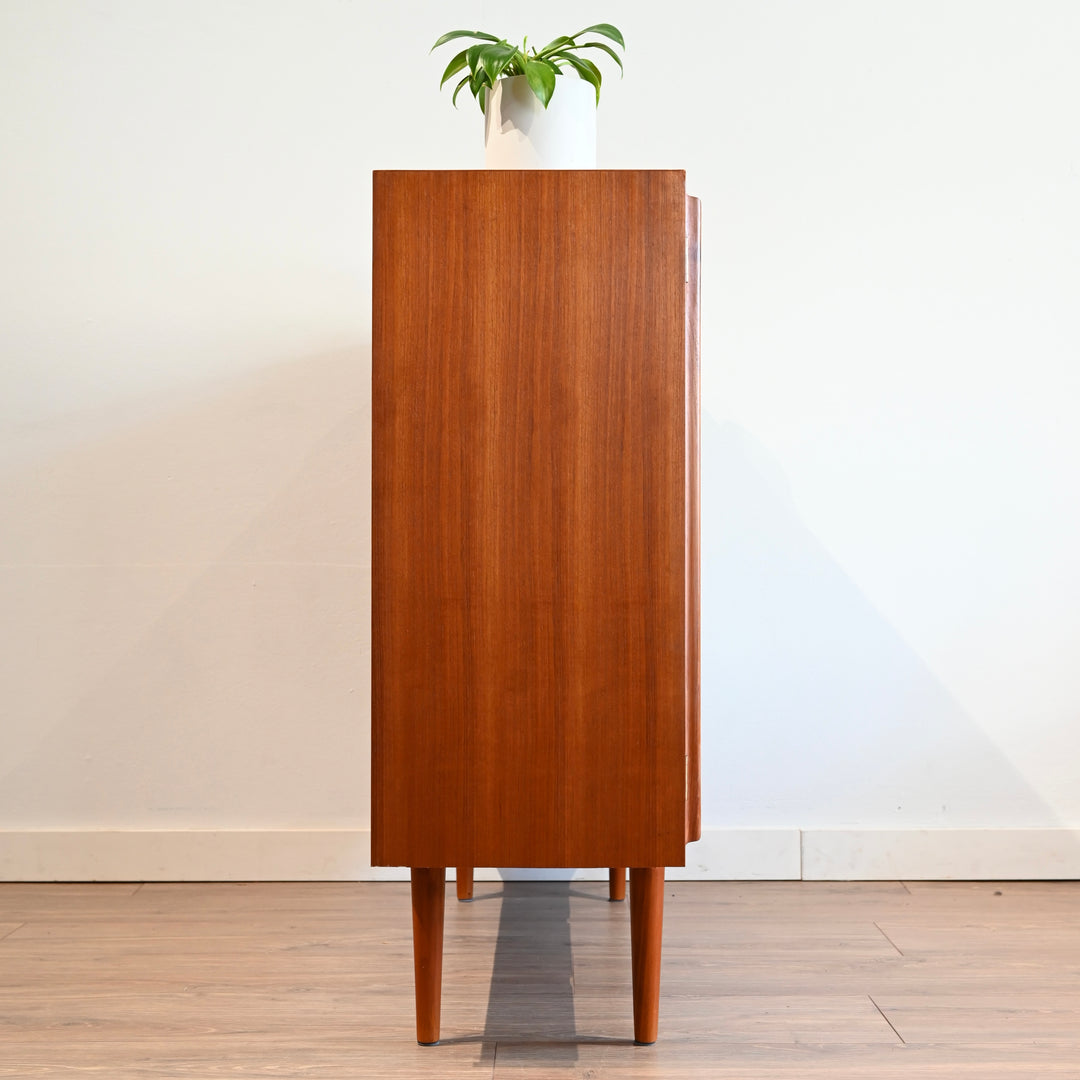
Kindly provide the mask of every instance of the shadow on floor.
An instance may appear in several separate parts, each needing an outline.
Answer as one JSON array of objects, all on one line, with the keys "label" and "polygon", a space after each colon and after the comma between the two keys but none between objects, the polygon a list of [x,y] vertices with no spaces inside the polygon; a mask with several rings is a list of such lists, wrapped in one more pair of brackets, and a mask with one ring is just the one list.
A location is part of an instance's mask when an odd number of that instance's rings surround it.
[{"label": "shadow on floor", "polygon": [[570,919],[572,898],[607,904],[606,896],[573,888],[572,881],[504,881],[501,885],[476,882],[473,904],[500,903],[501,907],[487,1009],[482,1034],[472,1037],[442,1040],[446,1043],[481,1042],[480,1060],[490,1063],[504,1046],[513,1046],[516,1064],[548,1068],[573,1065],[577,1060],[580,1043],[632,1045],[632,1040],[592,1036],[577,1032],[574,995],[574,960]]}]

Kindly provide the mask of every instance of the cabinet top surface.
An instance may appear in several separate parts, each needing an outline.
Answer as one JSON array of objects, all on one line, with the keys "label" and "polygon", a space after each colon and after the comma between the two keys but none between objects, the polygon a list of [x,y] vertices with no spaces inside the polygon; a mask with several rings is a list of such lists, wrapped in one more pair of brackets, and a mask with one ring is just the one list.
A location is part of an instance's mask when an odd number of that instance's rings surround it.
[{"label": "cabinet top surface", "polygon": [[576,175],[585,177],[592,176],[633,175],[643,177],[679,177],[685,182],[685,169],[593,169],[509,170],[475,169],[444,170],[436,169],[374,169],[372,175],[378,177],[413,176],[487,175],[527,177],[563,177]]}]

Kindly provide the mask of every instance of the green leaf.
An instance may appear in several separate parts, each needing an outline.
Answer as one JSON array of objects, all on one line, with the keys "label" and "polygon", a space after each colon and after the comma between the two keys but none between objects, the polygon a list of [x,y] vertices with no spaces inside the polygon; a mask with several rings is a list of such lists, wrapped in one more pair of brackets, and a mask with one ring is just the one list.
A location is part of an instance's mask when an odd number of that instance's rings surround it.
[{"label": "green leaf", "polygon": [[482,44],[477,44],[467,48],[467,64],[474,77],[480,68],[480,54],[485,46]]},{"label": "green leaf", "polygon": [[525,67],[529,60],[528,56],[522,50],[516,50],[514,56],[503,72],[504,76],[524,75],[525,71]]},{"label": "green leaf", "polygon": [[616,42],[625,49],[625,43],[620,31],[613,24],[601,23],[586,28],[573,36],[575,39],[587,33],[595,33],[603,35]]},{"label": "green leaf", "polygon": [[460,90],[467,84],[470,82],[471,76],[466,74],[457,85],[452,96],[452,103],[456,108],[456,99]]},{"label": "green leaf", "polygon": [[580,64],[590,71],[595,77],[597,87],[602,81],[602,73],[598,67],[591,61],[584,57],[576,57]]},{"label": "green leaf", "polygon": [[460,30],[456,30],[443,35],[438,39],[429,52],[451,40],[463,37],[470,37],[494,42],[500,40],[493,35],[478,31]]},{"label": "green leaf", "polygon": [[516,47],[508,45],[504,41],[495,44],[483,46],[480,53],[480,60],[487,76],[492,85],[517,53]]},{"label": "green leaf", "polygon": [[588,43],[584,43],[576,48],[594,48],[602,50],[614,59],[618,66],[621,72],[623,72],[623,65],[619,57],[614,50],[605,44],[600,42],[592,42]]},{"label": "green leaf", "polygon": [[539,52],[535,54],[538,58],[542,58],[546,56],[552,51],[556,50],[562,46],[573,42],[572,38],[565,36],[560,36],[550,42],[542,48]]},{"label": "green leaf", "polygon": [[482,113],[486,115],[485,111],[486,105],[486,96],[484,92],[485,88],[490,90],[491,84],[482,66],[473,73],[470,79],[470,89],[474,96]]},{"label": "green leaf", "polygon": [[441,89],[449,79],[467,65],[467,56],[468,50],[466,49],[457,54],[450,62],[446,68],[443,74],[439,85]]},{"label": "green leaf", "polygon": [[586,59],[564,51],[558,55],[572,66],[578,73],[582,79],[592,84],[595,90],[597,105],[599,102],[600,91],[602,78],[600,73],[596,66]]},{"label": "green leaf", "polygon": [[483,86],[490,85],[482,68],[478,68],[472,72],[470,79],[470,89],[474,96],[479,96]]},{"label": "green leaf", "polygon": [[555,88],[555,75],[552,64],[538,60],[530,60],[526,65],[525,75],[533,92],[546,109]]},{"label": "green leaf", "polygon": [[562,73],[551,58],[536,58],[534,62],[541,63],[547,66],[550,70],[553,76],[560,76]]}]

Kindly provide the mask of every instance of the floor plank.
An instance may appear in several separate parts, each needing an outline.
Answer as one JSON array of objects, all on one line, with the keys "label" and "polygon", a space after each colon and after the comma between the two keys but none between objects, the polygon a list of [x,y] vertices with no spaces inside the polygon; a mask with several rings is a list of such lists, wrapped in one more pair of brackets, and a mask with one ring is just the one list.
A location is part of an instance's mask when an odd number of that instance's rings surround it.
[{"label": "floor plank", "polygon": [[645,1049],[632,1044],[628,905],[607,902],[607,883],[478,883],[472,904],[447,898],[442,1044],[418,1048],[413,1025],[411,926],[408,883],[0,885],[0,1077],[116,1077],[122,1080],[229,1077],[574,1078],[830,1078],[1080,1078],[1080,882],[945,883],[674,882],[667,885],[659,1042]]}]

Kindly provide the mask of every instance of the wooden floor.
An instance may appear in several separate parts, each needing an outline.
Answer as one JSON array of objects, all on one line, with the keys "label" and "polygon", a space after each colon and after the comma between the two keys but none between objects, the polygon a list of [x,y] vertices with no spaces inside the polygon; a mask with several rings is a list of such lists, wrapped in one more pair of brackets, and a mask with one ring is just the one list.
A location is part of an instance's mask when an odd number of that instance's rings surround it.
[{"label": "wooden floor", "polygon": [[413,1025],[410,910],[407,884],[290,884],[0,885],[0,1077],[456,1078],[759,1078],[1080,1078],[1080,883],[674,883],[668,884],[659,1042],[646,1049],[632,1045],[628,909],[606,901],[606,883],[478,884],[473,904],[447,899],[442,1045],[418,1048]]}]

